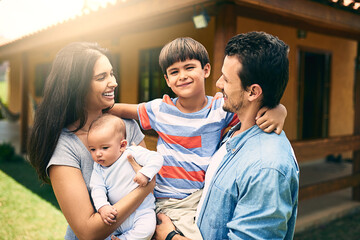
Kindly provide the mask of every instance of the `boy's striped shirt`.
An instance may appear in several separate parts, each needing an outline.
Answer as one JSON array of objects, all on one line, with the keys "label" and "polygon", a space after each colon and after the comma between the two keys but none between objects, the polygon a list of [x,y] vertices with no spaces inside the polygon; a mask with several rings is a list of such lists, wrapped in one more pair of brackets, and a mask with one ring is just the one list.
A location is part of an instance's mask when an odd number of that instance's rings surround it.
[{"label": "boy's striped shirt", "polygon": [[207,96],[208,100],[207,106],[195,113],[182,113],[175,105],[178,98],[172,99],[167,95],[164,95],[163,99],[156,99],[146,103],[140,104],[138,108],[138,113],[141,127],[146,130],[153,129],[157,132],[159,136],[157,146],[157,150],[164,158],[164,164],[157,176],[156,180],[157,182],[154,193],[156,198],[176,198],[181,199],[186,197],[199,189],[203,188],[206,170],[209,163],[209,158],[213,155],[217,148],[225,129],[229,126],[235,125],[238,121],[237,117],[232,113],[223,111],[223,101],[222,94],[218,94],[213,97]]}]

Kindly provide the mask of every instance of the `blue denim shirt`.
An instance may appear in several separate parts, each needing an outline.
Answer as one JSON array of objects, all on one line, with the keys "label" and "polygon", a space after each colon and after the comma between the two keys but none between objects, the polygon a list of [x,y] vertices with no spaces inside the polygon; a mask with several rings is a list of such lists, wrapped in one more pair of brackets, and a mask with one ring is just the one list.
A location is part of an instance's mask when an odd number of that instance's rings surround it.
[{"label": "blue denim shirt", "polygon": [[227,140],[226,145],[227,153],[218,168],[211,182],[201,210],[199,216],[198,225],[204,240],[235,239],[292,239],[294,233],[298,202],[299,176],[299,169],[291,146],[284,132],[279,135],[273,133],[269,134],[264,132],[255,125],[241,134],[229,139],[232,133],[240,128],[240,123],[229,131],[223,142]]}]

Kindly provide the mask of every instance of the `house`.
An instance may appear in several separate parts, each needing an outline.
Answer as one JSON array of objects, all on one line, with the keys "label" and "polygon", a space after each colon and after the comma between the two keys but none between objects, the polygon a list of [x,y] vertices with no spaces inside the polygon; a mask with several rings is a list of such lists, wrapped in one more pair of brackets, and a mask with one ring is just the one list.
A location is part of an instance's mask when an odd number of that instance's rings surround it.
[{"label": "house", "polygon": [[[166,0],[126,0],[82,15],[12,41],[0,44],[0,61],[10,61],[9,108],[14,112],[21,112],[21,148],[25,151],[28,128],[32,123],[32,109],[29,98],[40,102],[44,83],[51,63],[57,51],[69,42],[78,41],[96,41],[102,46],[108,48],[112,54],[112,62],[117,74],[118,87],[117,98],[118,102],[137,103],[161,96],[167,89],[158,65],[158,55],[162,46],[177,37],[188,36],[200,41],[208,50],[211,59],[212,73],[206,81],[206,91],[209,96],[217,92],[215,83],[220,74],[226,44],[230,37],[236,34],[251,31],[264,31],[277,36],[289,45],[290,75],[288,85],[281,102],[287,107],[288,114],[284,128],[289,139],[293,141],[294,149],[300,161],[306,161],[329,154],[341,153],[353,160],[353,175],[330,184],[311,186],[303,190],[300,196],[308,197],[348,187],[354,187],[354,199],[360,200],[360,35],[360,2],[353,0],[294,0],[290,1],[272,0]],[[194,27],[193,16],[205,13],[204,20],[209,16],[208,26],[198,29]]]}]

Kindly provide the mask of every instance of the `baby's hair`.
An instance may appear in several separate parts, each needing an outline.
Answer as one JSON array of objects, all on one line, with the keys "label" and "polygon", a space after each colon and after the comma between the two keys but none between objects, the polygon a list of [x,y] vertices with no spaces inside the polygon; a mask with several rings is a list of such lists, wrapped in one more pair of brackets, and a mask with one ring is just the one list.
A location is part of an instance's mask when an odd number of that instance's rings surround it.
[{"label": "baby's hair", "polygon": [[208,53],[205,47],[199,42],[189,37],[180,37],[182,38],[177,38],[170,42],[165,45],[162,49],[159,56],[159,64],[163,72],[163,74],[167,75],[166,71],[168,67],[177,62],[194,59],[200,61],[202,69],[208,63],[210,63]]},{"label": "baby's hair", "polygon": [[124,121],[120,118],[111,114],[106,113],[99,116],[99,117],[92,122],[89,128],[89,132],[92,130],[103,127],[103,126],[107,125],[111,125],[113,128],[114,129],[114,133],[118,134],[122,137],[120,138],[126,138],[126,129]]}]

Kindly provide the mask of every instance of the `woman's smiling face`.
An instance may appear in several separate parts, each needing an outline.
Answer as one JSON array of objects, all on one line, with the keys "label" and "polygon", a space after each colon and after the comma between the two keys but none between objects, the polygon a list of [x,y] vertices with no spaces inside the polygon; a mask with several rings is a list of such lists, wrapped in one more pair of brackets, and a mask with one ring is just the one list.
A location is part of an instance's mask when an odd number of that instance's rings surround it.
[{"label": "woman's smiling face", "polygon": [[102,55],[96,62],[94,66],[93,73],[93,77],[91,81],[90,90],[87,96],[87,110],[100,110],[105,109],[111,107],[115,103],[114,98],[114,91],[118,84],[117,83],[114,75],[112,66],[109,60],[106,56]]}]

